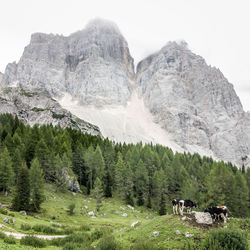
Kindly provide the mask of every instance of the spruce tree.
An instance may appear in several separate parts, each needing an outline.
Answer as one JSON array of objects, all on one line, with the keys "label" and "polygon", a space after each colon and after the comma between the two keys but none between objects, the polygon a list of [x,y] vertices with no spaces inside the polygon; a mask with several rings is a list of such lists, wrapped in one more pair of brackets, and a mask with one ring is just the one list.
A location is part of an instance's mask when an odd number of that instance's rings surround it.
[{"label": "spruce tree", "polygon": [[136,180],[135,184],[137,200],[137,204],[140,206],[144,205],[148,194],[148,175],[147,170],[145,166],[142,161],[143,160],[140,160],[137,166],[137,169],[135,175],[135,180]]},{"label": "spruce tree", "polygon": [[161,197],[159,207],[159,215],[166,215],[166,206],[167,200],[166,195],[164,191],[161,192]]},{"label": "spruce tree", "polygon": [[231,212],[240,217],[245,217],[249,216],[249,212],[248,207],[249,206],[248,199],[248,189],[247,184],[245,179],[240,171],[238,171],[235,176],[234,178],[233,193],[233,198],[234,204],[237,204],[237,207],[232,207],[232,211]]},{"label": "spruce tree", "polygon": [[8,151],[6,147],[5,146],[2,153],[0,153],[0,190],[2,190],[6,195],[9,190],[10,190],[14,180],[14,175],[12,167],[12,163],[11,158]]},{"label": "spruce tree", "polygon": [[104,194],[101,180],[97,177],[95,181],[94,186],[93,195],[96,200],[96,210],[98,213],[102,205],[102,201]]},{"label": "spruce tree", "polygon": [[26,211],[29,210],[30,196],[30,182],[28,169],[26,165],[24,164],[23,164],[19,171],[17,182],[16,191],[13,201],[12,205],[13,209],[17,211],[24,210]]},{"label": "spruce tree", "polygon": [[30,201],[31,209],[34,211],[39,211],[41,203],[44,201],[44,187],[43,172],[40,166],[40,164],[37,158],[36,158],[32,161],[30,171]]}]

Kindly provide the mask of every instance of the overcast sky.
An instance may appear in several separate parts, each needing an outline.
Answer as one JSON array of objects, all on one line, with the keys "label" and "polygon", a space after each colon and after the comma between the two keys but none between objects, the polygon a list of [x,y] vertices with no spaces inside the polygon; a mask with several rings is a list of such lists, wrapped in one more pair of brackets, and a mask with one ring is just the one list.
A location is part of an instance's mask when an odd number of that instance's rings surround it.
[{"label": "overcast sky", "polygon": [[100,17],[114,21],[118,26],[128,42],[131,54],[137,62],[149,54],[158,50],[169,41],[183,39],[187,41],[191,50],[204,57],[208,64],[218,67],[229,81],[234,84],[236,91],[242,102],[244,109],[250,111],[250,0],[244,0],[67,0],[8,0],[1,1],[0,24],[0,71],[4,72],[7,63],[19,60],[24,48],[29,42],[31,34],[35,32],[54,33],[67,35],[83,28],[90,19]]}]

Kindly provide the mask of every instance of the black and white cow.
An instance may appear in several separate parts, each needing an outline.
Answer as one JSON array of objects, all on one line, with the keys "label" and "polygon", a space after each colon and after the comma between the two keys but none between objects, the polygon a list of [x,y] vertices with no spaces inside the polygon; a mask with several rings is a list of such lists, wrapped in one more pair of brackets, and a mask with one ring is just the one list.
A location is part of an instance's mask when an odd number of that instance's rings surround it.
[{"label": "black and white cow", "polygon": [[221,217],[223,219],[224,223],[226,223],[228,214],[228,210],[226,206],[217,206],[215,207],[206,208],[204,211],[205,212],[211,213],[210,214],[213,220],[217,220]]},{"label": "black and white cow", "polygon": [[183,215],[184,208],[186,208],[188,213],[191,213],[192,208],[195,207],[196,209],[197,205],[195,202],[194,202],[190,200],[179,199],[175,199],[172,201],[173,207],[173,212],[174,214],[178,214],[178,209],[181,216],[182,215]]},{"label": "black and white cow", "polygon": [[178,214],[179,202],[179,201],[183,199],[174,199],[173,201],[172,199],[173,210],[173,214]]},{"label": "black and white cow", "polygon": [[184,208],[188,209],[187,210],[187,213],[191,213],[192,209],[193,208],[197,208],[197,204],[194,202],[190,200],[180,200],[179,202],[179,206],[180,214],[183,215]]}]

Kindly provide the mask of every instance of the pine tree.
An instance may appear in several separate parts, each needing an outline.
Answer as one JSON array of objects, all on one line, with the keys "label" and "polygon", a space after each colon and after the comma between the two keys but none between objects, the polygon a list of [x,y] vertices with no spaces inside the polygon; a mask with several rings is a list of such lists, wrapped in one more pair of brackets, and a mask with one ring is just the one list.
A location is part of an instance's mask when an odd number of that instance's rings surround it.
[{"label": "pine tree", "polygon": [[45,175],[46,180],[48,177],[49,166],[50,152],[43,138],[41,138],[37,144],[35,148],[35,153],[34,155],[38,160],[40,164],[41,168],[42,168]]},{"label": "pine tree", "polygon": [[20,168],[22,165],[24,161],[24,160],[21,153],[20,147],[17,147],[14,152],[14,154],[12,158],[12,162],[13,166],[15,181],[16,183],[18,173]]},{"label": "pine tree", "polygon": [[39,211],[41,203],[44,201],[44,185],[43,172],[40,166],[40,164],[37,158],[36,158],[32,161],[30,171],[30,201],[31,209],[34,211]]},{"label": "pine tree", "polygon": [[95,154],[93,146],[91,145],[87,150],[84,155],[84,159],[86,164],[86,171],[88,182],[87,180],[87,185],[88,195],[93,187],[93,183],[95,172],[93,161],[94,155]]},{"label": "pine tree", "polygon": [[72,164],[72,168],[75,174],[77,174],[79,182],[80,185],[84,185],[86,186],[87,181],[86,168],[84,158],[84,149],[82,145],[83,144],[79,144],[81,143],[77,144],[75,151],[73,154]]},{"label": "pine tree", "polygon": [[29,210],[30,196],[30,182],[28,169],[26,165],[24,163],[23,165],[20,169],[18,176],[17,183],[16,192],[13,201],[12,205],[13,209],[17,211],[24,210],[26,211]]},{"label": "pine tree", "polygon": [[96,210],[98,213],[102,205],[102,201],[104,194],[101,180],[97,177],[95,181],[94,186],[93,195],[96,200]]},{"label": "pine tree", "polygon": [[117,163],[115,169],[115,178],[116,188],[118,195],[122,197],[125,201],[129,203],[133,203],[132,198],[132,188],[133,184],[132,177],[132,172],[130,166],[126,166],[123,160],[123,157],[121,153],[119,151],[118,156],[118,158]]},{"label": "pine tree", "polygon": [[2,190],[6,195],[9,190],[10,190],[12,185],[14,181],[14,175],[12,167],[12,163],[11,158],[8,151],[6,147],[4,147],[3,151],[0,155],[0,190]]},{"label": "pine tree", "polygon": [[245,217],[249,216],[249,212],[248,207],[249,206],[248,201],[248,189],[247,184],[245,179],[240,171],[238,171],[235,176],[234,178],[233,193],[233,201],[236,206],[237,203],[237,207],[235,206],[232,207],[231,212],[236,215],[240,217]]},{"label": "pine tree", "polygon": [[164,191],[161,192],[161,197],[159,207],[159,215],[166,215],[166,205],[167,201],[166,194],[165,195]]},{"label": "pine tree", "polygon": [[137,166],[137,169],[135,174],[136,178],[135,189],[136,187],[137,204],[140,206],[144,205],[148,194],[148,177],[147,170],[142,161],[143,160],[140,160]]}]

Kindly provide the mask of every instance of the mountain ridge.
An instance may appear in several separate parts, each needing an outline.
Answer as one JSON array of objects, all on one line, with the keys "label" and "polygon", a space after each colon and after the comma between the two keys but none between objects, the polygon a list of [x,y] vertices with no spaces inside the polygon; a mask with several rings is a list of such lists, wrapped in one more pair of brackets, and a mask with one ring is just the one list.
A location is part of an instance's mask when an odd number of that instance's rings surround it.
[{"label": "mountain ridge", "polygon": [[[2,85],[15,85],[31,89],[39,87],[45,89],[60,102],[66,92],[77,106],[71,106],[78,115],[81,109],[81,118],[85,120],[88,112],[92,112],[91,122],[107,130],[107,125],[110,132],[105,135],[116,140],[114,134],[119,135],[126,142],[131,142],[129,138],[134,138],[132,142],[142,140],[146,141],[152,139],[156,144],[161,133],[153,135],[155,131],[147,131],[146,121],[142,123],[136,118],[136,104],[139,105],[137,111],[142,113],[145,108],[149,110],[151,117],[148,121],[150,125],[155,123],[159,129],[165,130],[168,135],[167,144],[170,140],[184,151],[197,152],[223,160],[230,161],[239,166],[243,164],[249,165],[250,151],[250,139],[248,135],[250,131],[250,125],[248,115],[244,110],[232,84],[227,80],[219,69],[207,65],[205,60],[191,51],[185,41],[178,42],[168,42],[163,48],[142,60],[137,65],[135,74],[134,69],[134,60],[130,54],[127,42],[115,24],[111,22],[97,19],[89,22],[85,29],[73,33],[67,37],[57,35],[36,33],[32,35],[30,44],[25,48],[23,55],[18,63],[8,64],[2,81]],[[137,102],[132,105],[135,109],[132,111],[126,108],[133,100]],[[143,103],[139,104],[138,100],[132,98],[136,93]],[[114,112],[114,107],[120,107],[118,114]],[[91,111],[90,107],[94,107]]]}]

